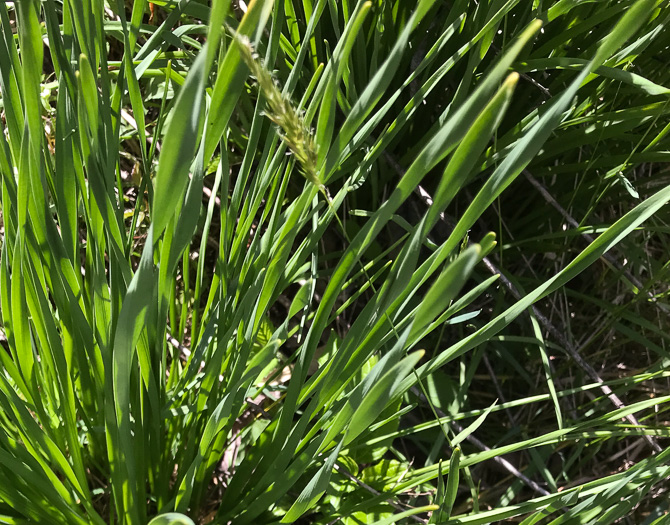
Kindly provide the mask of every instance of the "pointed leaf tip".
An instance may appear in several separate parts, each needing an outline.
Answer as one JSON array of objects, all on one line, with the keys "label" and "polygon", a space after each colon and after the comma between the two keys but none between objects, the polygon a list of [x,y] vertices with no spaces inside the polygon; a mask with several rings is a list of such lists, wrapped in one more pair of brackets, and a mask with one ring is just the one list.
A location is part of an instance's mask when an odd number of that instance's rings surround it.
[{"label": "pointed leaf tip", "polygon": [[520,75],[516,72],[512,72],[505,80],[503,84],[504,88],[508,90],[512,90],[516,85],[519,79]]}]

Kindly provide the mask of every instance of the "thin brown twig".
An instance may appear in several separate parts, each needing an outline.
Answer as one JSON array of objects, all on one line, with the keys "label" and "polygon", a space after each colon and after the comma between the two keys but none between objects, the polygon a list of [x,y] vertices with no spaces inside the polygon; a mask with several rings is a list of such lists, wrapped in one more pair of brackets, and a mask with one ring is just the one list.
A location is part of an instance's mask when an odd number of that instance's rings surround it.
[{"label": "thin brown twig", "polygon": [[[551,493],[526,476],[504,458],[500,456],[494,456],[492,459],[505,470],[517,478],[531,489],[544,496],[550,495]],[[473,435],[469,434],[465,439],[479,449],[483,451],[493,450]],[[463,431],[463,427],[454,420],[448,422],[454,429],[458,433]],[[426,397],[415,387],[409,389],[423,401],[427,401]],[[440,407],[434,407],[441,418],[448,418],[447,414],[438,408]]]},{"label": "thin brown twig", "polygon": [[[580,351],[571,344],[561,331],[557,329],[551,321],[533,304],[530,308],[540,324],[552,335],[571,357],[587,374],[594,381],[600,384],[600,389],[618,410],[626,407],[622,400],[612,390],[604,381],[592,366],[582,358]],[[498,274],[502,283],[517,300],[523,298],[521,294],[511,281],[486,257],[483,260],[486,267],[494,274]],[[663,450],[653,437],[645,435],[644,438],[649,444],[655,452],[659,453]],[[633,414],[629,414],[624,418],[633,425],[640,426],[640,424]]]},{"label": "thin brown twig", "polygon": [[[531,184],[551,206],[555,208],[572,227],[578,230],[580,226],[578,222],[559,204],[549,192],[527,169],[522,172],[526,178]],[[645,285],[628,271],[622,267],[620,263],[610,253],[604,253],[601,257],[619,271],[634,285],[640,290],[645,290]],[[654,295],[651,291],[647,290],[646,294],[655,305],[665,313],[670,313],[670,309],[665,305],[656,301]],[[579,233],[587,242],[591,243],[595,240],[591,235],[585,232]]]},{"label": "thin brown twig", "polygon": [[[531,305],[531,309],[540,324],[552,335],[579,366],[590,376],[592,380],[600,384],[600,389],[618,410],[627,406],[621,400],[603,380],[593,367],[582,358],[579,352],[542,312],[535,305]],[[486,267],[494,274],[499,275],[502,283],[518,301],[522,296],[519,291],[503,273],[492,263],[488,257],[484,257],[483,261]],[[419,184],[415,191],[428,206],[433,205],[433,200],[429,193]],[[385,152],[385,158],[399,175],[403,175],[405,171],[389,153]],[[654,451],[658,453],[663,450],[653,437],[645,435],[644,438]],[[630,414],[624,418],[635,426],[641,426],[634,415]],[[440,213],[440,219],[448,225],[455,222],[447,219],[444,213]]]}]

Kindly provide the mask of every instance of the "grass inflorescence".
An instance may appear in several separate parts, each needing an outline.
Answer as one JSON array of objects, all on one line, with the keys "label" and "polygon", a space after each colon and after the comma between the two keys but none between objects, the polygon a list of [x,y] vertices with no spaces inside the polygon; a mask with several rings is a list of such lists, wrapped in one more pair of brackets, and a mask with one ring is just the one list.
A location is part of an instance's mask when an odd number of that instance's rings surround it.
[{"label": "grass inflorescence", "polygon": [[670,11],[662,0],[417,2],[353,0],[113,2],[27,0],[0,4],[0,523],[98,525],[469,523],[664,523],[668,516],[670,364],[670,224],[668,159],[670,80],[665,62]]}]

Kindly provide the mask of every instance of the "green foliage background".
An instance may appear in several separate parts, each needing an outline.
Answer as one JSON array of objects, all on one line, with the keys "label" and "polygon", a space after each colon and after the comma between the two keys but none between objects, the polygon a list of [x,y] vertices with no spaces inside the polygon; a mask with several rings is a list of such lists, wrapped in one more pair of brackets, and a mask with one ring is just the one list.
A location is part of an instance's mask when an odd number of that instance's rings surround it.
[{"label": "green foliage background", "polygon": [[25,0],[0,4],[0,171],[2,178],[0,409],[0,523],[118,524],[403,523],[664,523],[668,509],[668,276],[669,272],[668,175],[670,8],[665,0],[504,0],[404,1],[304,0],[204,1]]}]

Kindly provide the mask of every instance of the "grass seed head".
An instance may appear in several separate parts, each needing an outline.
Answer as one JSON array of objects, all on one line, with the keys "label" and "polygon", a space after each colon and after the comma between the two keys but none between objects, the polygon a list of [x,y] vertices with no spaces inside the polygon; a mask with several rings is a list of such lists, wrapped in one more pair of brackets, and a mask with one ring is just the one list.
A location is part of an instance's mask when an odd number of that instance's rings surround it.
[{"label": "grass seed head", "polygon": [[311,182],[321,188],[323,184],[317,175],[317,152],[311,129],[306,124],[302,114],[280,90],[273,76],[262,63],[248,38],[234,31],[231,31],[243,60],[255,78],[266,100],[267,107],[265,114],[279,129],[279,136],[291,151],[298,161],[301,172]]}]

